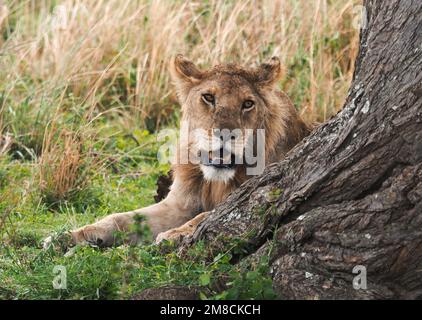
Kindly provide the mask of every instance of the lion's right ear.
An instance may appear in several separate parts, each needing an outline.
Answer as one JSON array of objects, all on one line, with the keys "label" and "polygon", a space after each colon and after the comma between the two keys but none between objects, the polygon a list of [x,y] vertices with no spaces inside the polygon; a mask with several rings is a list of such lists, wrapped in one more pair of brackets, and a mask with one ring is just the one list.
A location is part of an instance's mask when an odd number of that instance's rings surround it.
[{"label": "lion's right ear", "polygon": [[183,98],[185,97],[192,86],[202,79],[203,73],[196,67],[194,63],[184,57],[183,55],[179,54],[174,59],[170,69],[171,71],[172,78],[176,86],[179,96]]}]

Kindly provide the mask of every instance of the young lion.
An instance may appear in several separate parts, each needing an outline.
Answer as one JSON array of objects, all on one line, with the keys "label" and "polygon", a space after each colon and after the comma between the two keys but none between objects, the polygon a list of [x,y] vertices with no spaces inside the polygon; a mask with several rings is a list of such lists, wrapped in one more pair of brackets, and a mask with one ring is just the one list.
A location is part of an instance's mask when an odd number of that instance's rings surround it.
[{"label": "young lion", "polygon": [[[137,234],[129,232],[138,214],[143,216],[157,242],[166,239],[174,239],[184,235],[192,234],[196,227],[216,205],[224,201],[229,194],[250,177],[247,170],[251,165],[244,162],[246,149],[245,139],[233,139],[233,135],[215,136],[215,129],[239,130],[244,134],[247,129],[252,129],[253,135],[256,139],[258,129],[264,129],[265,140],[262,155],[265,159],[265,165],[282,159],[288,151],[310,132],[311,128],[301,120],[295,109],[287,96],[278,90],[276,85],[281,73],[280,61],[273,57],[269,62],[252,69],[245,68],[232,64],[218,65],[206,71],[200,70],[191,62],[179,54],[174,60],[171,69],[183,113],[182,122],[188,125],[190,135],[181,138],[177,156],[177,162],[173,167],[173,183],[167,197],[157,204],[133,211],[109,215],[95,223],[70,232],[73,243],[93,242],[101,246],[110,246],[116,243],[116,231],[127,231],[130,244],[141,240]],[[190,157],[201,155],[199,163],[184,163],[180,160],[184,148]],[[234,142],[233,151],[227,146]],[[202,129],[202,134],[198,134],[198,129]],[[209,139],[213,142],[210,148]]]}]

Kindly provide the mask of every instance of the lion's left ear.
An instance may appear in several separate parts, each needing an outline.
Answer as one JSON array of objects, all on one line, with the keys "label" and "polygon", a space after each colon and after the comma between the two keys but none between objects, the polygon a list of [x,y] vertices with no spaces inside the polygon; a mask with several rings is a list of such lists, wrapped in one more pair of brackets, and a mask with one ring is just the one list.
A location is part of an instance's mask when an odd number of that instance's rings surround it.
[{"label": "lion's left ear", "polygon": [[256,80],[255,81],[261,85],[264,85],[269,86],[274,84],[281,78],[282,74],[282,70],[281,63],[278,57],[272,57],[269,61],[260,65],[255,71],[256,76]]}]

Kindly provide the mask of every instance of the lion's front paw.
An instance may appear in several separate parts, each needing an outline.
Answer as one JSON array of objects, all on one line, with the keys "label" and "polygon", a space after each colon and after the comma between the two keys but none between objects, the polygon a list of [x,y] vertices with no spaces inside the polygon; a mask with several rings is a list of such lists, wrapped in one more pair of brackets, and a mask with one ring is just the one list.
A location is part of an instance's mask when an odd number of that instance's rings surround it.
[{"label": "lion's front paw", "polygon": [[157,244],[165,240],[170,241],[176,242],[177,243],[183,240],[183,238],[193,235],[194,229],[190,228],[189,229],[185,228],[175,228],[164,232],[159,233],[155,239],[155,243]]},{"label": "lion's front paw", "polygon": [[177,242],[181,242],[186,237],[192,236],[199,224],[208,216],[209,212],[203,212],[187,222],[183,225],[177,228],[171,229],[167,231],[158,234],[154,243],[158,244],[164,240],[169,240]]},{"label": "lion's front paw", "polygon": [[60,251],[65,252],[70,247],[75,245],[72,236],[69,232],[60,232],[62,233],[57,233],[49,236],[42,241],[42,246],[44,250],[47,250],[52,247],[55,251]]},{"label": "lion's front paw", "polygon": [[76,245],[104,246],[106,246],[108,241],[107,233],[103,230],[104,229],[89,225],[84,227],[83,227],[76,230],[56,233],[49,236],[42,241],[42,245],[45,251],[52,247],[55,251],[66,252],[70,248]]},{"label": "lion's front paw", "polygon": [[89,245],[93,246],[104,247],[113,245],[114,239],[111,232],[108,231],[107,228],[95,225],[88,225],[83,227],[76,230],[71,231],[70,234],[72,238],[72,242],[75,244]]}]

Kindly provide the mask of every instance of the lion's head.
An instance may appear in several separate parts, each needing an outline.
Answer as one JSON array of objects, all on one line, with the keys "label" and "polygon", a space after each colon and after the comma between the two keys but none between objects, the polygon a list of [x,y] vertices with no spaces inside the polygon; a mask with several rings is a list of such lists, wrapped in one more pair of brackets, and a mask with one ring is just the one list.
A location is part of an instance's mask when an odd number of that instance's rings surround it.
[{"label": "lion's head", "polygon": [[[248,167],[263,166],[267,163],[278,159],[277,153],[286,152],[290,147],[289,131],[296,133],[299,119],[288,98],[277,90],[276,84],[282,74],[279,58],[273,58],[268,62],[254,68],[245,68],[232,64],[218,65],[208,70],[201,70],[193,63],[179,54],[175,59],[172,68],[172,74],[177,90],[179,100],[182,106],[182,121],[189,133],[182,144],[188,149],[189,161],[195,158],[196,163],[200,168],[204,177],[208,181],[222,181],[227,182],[233,179],[236,174],[243,175]],[[265,141],[260,140],[259,133],[263,133]],[[299,134],[295,133],[293,139],[297,142]],[[259,143],[263,144],[261,150]]]}]

